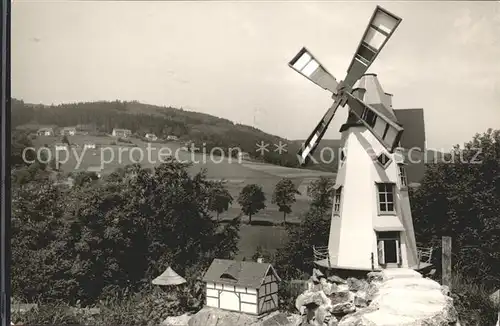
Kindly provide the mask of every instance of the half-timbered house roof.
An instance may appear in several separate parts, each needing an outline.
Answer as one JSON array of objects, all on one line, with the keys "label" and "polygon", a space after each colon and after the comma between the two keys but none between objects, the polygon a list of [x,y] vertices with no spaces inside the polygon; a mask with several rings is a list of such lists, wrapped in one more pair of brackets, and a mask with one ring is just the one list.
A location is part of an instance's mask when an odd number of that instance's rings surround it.
[{"label": "half-timbered house roof", "polygon": [[205,282],[221,283],[239,286],[243,287],[258,288],[261,286],[270,269],[279,281],[280,279],[271,264],[248,261],[239,261],[220,259],[214,259],[214,260],[205,274],[203,280]]}]

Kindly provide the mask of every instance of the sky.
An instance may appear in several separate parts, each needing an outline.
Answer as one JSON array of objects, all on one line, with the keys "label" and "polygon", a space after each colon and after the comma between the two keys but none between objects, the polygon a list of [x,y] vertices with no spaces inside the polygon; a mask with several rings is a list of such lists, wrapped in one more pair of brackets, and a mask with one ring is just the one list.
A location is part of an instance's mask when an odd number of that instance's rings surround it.
[{"label": "sky", "polygon": [[[445,149],[471,140],[474,134],[484,132],[489,128],[500,129],[500,2],[451,2],[365,2],[191,1],[42,1],[12,0],[12,96],[30,103],[57,104],[61,103],[106,100],[136,101],[164,106],[172,106],[206,113],[254,126],[266,132],[290,139],[305,139],[331,104],[331,94],[312,83],[288,67],[288,62],[305,45],[338,80],[344,80],[348,65],[377,3],[403,19],[398,28],[368,71],[377,74],[385,92],[393,94],[394,109],[423,108],[426,127],[427,148]],[[347,119],[346,107],[338,110],[325,138],[340,138],[339,127]]]}]

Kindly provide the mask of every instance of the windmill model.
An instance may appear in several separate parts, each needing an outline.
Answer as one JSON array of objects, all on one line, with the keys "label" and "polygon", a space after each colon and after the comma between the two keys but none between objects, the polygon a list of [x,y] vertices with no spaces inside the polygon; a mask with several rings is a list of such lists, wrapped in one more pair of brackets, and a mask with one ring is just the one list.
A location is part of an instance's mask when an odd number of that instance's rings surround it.
[{"label": "windmill model", "polygon": [[337,175],[328,248],[314,248],[316,264],[329,269],[370,270],[392,267],[401,267],[419,269],[430,265],[419,262],[408,195],[404,161],[405,150],[400,148],[400,141],[403,131],[392,108],[391,94],[384,93],[376,75],[365,73],[400,23],[401,19],[382,8],[377,6],[363,35],[362,39],[350,64],[344,81],[337,81],[306,48],[302,49],[288,65],[316,84],[332,93],[333,103],[306,141],[298,154],[303,165],[309,162],[315,149],[326,131],[338,107],[348,105],[349,113],[347,121],[340,129],[343,146],[340,165]]}]

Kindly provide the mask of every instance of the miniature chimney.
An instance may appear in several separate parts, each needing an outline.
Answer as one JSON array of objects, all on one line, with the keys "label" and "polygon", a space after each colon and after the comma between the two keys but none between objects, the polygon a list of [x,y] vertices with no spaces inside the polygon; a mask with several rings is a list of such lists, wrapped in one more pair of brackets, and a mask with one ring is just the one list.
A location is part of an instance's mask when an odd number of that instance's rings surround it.
[{"label": "miniature chimney", "polygon": [[264,263],[264,259],[262,257],[258,257],[260,258],[257,258],[257,263]]}]

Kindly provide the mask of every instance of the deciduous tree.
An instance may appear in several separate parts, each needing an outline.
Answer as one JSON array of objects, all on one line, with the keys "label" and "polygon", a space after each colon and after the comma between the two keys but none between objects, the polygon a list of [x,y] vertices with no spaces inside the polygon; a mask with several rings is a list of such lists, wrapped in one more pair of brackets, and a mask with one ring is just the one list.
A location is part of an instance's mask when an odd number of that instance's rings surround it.
[{"label": "deciduous tree", "polygon": [[335,183],[333,179],[322,176],[318,179],[312,182],[309,186],[307,190],[308,195],[312,198],[311,204],[315,206],[323,208],[328,209],[332,207],[332,203],[334,190],[333,187]]},{"label": "deciduous tree", "polygon": [[222,182],[214,182],[212,186],[210,191],[209,204],[209,210],[216,212],[217,220],[218,222],[220,213],[228,210],[233,201],[233,198],[227,189]]},{"label": "deciduous tree", "polygon": [[296,195],[301,193],[297,189],[293,183],[291,179],[285,178],[279,181],[276,185],[273,195],[272,199],[272,203],[278,205],[280,213],[283,212],[283,220],[286,224],[286,215],[292,211],[291,207],[296,201]]},{"label": "deciduous tree", "polygon": [[265,202],[265,195],[261,186],[256,184],[249,184],[242,189],[238,198],[238,203],[241,207],[243,213],[249,216],[249,223],[251,223],[251,219],[254,214],[266,207]]}]

